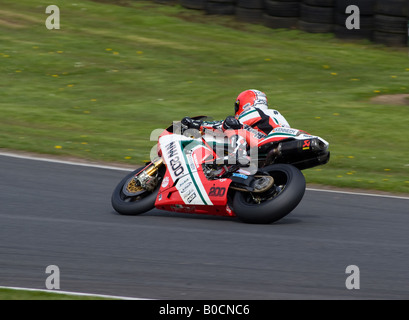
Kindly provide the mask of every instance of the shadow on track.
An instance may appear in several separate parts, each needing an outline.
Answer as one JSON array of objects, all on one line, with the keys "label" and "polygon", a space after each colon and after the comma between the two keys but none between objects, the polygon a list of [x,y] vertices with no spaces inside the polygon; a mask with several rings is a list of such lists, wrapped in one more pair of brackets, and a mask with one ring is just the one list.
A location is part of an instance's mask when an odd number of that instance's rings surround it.
[{"label": "shadow on track", "polygon": [[[238,223],[245,225],[246,223],[242,222],[236,217],[230,217],[213,215],[199,214],[195,214],[166,211],[156,210],[154,209],[146,213],[134,217],[136,218],[151,217],[174,218],[179,218],[193,220],[203,220],[224,221],[228,221]],[[284,217],[284,218],[276,222],[268,225],[281,225],[294,224],[302,222],[302,220],[289,217]],[[111,210],[111,214],[121,216],[116,212]]]}]

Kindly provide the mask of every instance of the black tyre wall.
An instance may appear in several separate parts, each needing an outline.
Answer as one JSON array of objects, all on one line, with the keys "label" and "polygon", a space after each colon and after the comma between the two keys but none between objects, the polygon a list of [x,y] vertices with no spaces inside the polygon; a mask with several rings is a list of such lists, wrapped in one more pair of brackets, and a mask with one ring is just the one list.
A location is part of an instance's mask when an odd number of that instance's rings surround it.
[{"label": "black tyre wall", "polygon": [[375,8],[375,16],[373,40],[378,43],[390,46],[404,47],[408,45],[408,23],[409,7],[408,0],[377,0]]},{"label": "black tyre wall", "polygon": [[287,2],[277,1],[266,0],[265,3],[265,12],[269,15],[279,17],[298,17],[300,13],[299,14],[300,8],[300,3],[296,1]]},{"label": "black tyre wall", "polygon": [[376,13],[382,14],[385,15],[403,17],[409,17],[409,8],[408,1],[406,0],[377,0],[375,9]]},{"label": "black tyre wall", "polygon": [[298,23],[300,30],[311,33],[332,33],[334,30],[334,24],[316,23],[308,22],[300,20]]},{"label": "black tyre wall", "polygon": [[264,0],[237,0],[237,7],[251,9],[263,9],[264,7]]},{"label": "black tyre wall", "polygon": [[303,31],[314,33],[330,33],[334,31],[335,21],[335,1],[313,0],[304,0],[300,8],[300,15],[299,28]]},{"label": "black tyre wall", "polygon": [[378,31],[374,31],[373,36],[373,38],[374,42],[388,46],[397,47],[406,47],[407,45],[408,37],[406,34],[402,34],[386,33]]},{"label": "black tyre wall", "polygon": [[375,22],[376,30],[379,31],[389,33],[394,33],[405,34],[407,30],[408,23],[408,19],[405,17],[398,17],[382,15],[378,14],[379,15],[375,15]]},{"label": "black tyre wall", "polygon": [[[180,3],[184,8],[204,10],[207,14],[226,15],[235,15],[238,21],[250,23],[261,23],[270,28],[298,28],[305,32],[320,33],[327,33],[334,32],[338,38],[349,39],[368,39],[390,46],[408,46],[408,38],[403,35],[408,33],[407,21],[409,17],[409,0],[403,0],[153,0],[154,2],[168,4]],[[359,8],[361,25],[359,29],[348,29],[345,24],[347,17],[346,8],[351,5],[355,5]]]},{"label": "black tyre wall", "polygon": [[334,23],[335,19],[335,12],[333,7],[319,7],[302,4],[301,7],[301,11],[300,16],[301,20],[308,22],[315,23],[324,23],[329,24]]},{"label": "black tyre wall", "polygon": [[336,4],[335,7],[337,12],[340,13],[345,14],[346,12],[346,8],[351,5],[359,6],[358,7],[361,15],[366,16],[370,16],[374,15],[375,11],[376,0],[336,0]]},{"label": "black tyre wall", "polygon": [[265,0],[264,4],[265,8],[263,18],[264,16],[264,25],[270,28],[276,29],[283,28],[290,29],[294,29],[298,27],[298,21],[300,14],[300,5],[302,0]]},{"label": "black tyre wall", "polygon": [[204,10],[205,6],[206,0],[179,0],[180,4],[184,7],[189,9]]},{"label": "black tyre wall", "polygon": [[264,0],[237,0],[236,5],[235,13],[236,17],[239,21],[251,23],[256,24],[263,24],[264,4]]},{"label": "black tyre wall", "polygon": [[152,0],[155,2],[161,4],[167,4],[171,5],[176,4],[180,1],[178,0]]},{"label": "black tyre wall", "polygon": [[277,17],[264,14],[263,17],[264,25],[270,28],[276,29],[285,28],[290,29],[294,29],[298,27],[299,20],[298,17]]},{"label": "black tyre wall", "polygon": [[336,0],[304,0],[303,3],[308,5],[322,7],[334,7],[336,2]]},{"label": "black tyre wall", "polygon": [[339,38],[344,39],[365,39],[372,40],[372,37],[374,25],[374,16],[368,16],[360,15],[360,29],[351,29],[351,30],[346,27],[346,20],[349,15],[336,12],[336,23],[334,31],[335,35]]},{"label": "black tyre wall", "polygon": [[207,0],[205,6],[205,11],[207,14],[218,15],[234,15],[236,6],[233,0]]},{"label": "black tyre wall", "polygon": [[253,9],[238,7],[236,7],[235,12],[236,17],[239,21],[251,23],[256,24],[262,24],[263,22],[263,16],[264,10],[262,9]]}]

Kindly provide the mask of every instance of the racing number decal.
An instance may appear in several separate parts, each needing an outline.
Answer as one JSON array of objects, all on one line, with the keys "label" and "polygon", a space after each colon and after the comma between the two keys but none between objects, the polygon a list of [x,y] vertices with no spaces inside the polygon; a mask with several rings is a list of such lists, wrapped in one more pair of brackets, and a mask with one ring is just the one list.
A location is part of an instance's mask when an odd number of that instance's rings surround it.
[{"label": "racing number decal", "polygon": [[170,160],[169,163],[171,168],[173,172],[176,177],[180,176],[184,171],[184,168],[178,154],[177,155],[178,151],[175,143],[172,140],[166,147],[167,151],[167,155]]},{"label": "racing number decal", "polygon": [[170,160],[170,165],[176,177],[177,177],[183,173],[184,171],[184,167],[183,169],[182,165],[181,161],[180,161],[178,156],[176,156],[176,157]]},{"label": "racing number decal", "polygon": [[224,196],[226,192],[226,188],[222,187],[224,188],[217,187],[213,187],[210,189],[209,196],[221,197]]}]

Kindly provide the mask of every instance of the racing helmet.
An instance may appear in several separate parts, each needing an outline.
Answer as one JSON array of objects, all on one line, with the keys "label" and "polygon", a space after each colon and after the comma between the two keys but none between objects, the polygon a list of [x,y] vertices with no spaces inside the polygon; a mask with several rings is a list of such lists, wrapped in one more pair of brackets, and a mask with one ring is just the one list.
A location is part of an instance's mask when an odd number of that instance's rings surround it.
[{"label": "racing helmet", "polygon": [[264,110],[268,109],[268,102],[267,97],[265,93],[258,90],[250,89],[252,90],[247,90],[240,93],[237,98],[235,104],[235,116],[237,117],[244,111],[250,107],[252,107],[259,108]]}]

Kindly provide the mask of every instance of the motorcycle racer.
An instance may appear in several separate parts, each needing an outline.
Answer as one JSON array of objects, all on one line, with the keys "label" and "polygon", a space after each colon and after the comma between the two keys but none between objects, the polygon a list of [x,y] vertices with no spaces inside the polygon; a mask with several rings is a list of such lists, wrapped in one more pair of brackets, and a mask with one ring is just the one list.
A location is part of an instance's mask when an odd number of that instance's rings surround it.
[{"label": "motorcycle racer", "polygon": [[[209,122],[205,116],[199,116],[174,122],[160,133],[156,147],[151,149],[151,159],[145,165],[128,174],[120,181],[112,194],[111,201],[113,207],[118,213],[126,215],[138,215],[155,208],[174,212],[197,213],[234,217],[238,217],[241,221],[251,223],[272,223],[282,218],[293,210],[300,202],[305,192],[306,182],[301,170],[310,168],[327,163],[330,157],[329,144],[323,139],[293,128],[280,127],[279,115],[273,111],[272,120],[266,116],[269,112],[263,101],[263,93],[253,92],[248,94],[251,102],[244,103],[247,96],[238,98],[235,107],[235,116],[229,116],[223,121]],[[230,160],[244,159],[251,155],[249,164],[233,162]],[[285,126],[287,122],[282,119],[281,126]]]},{"label": "motorcycle racer", "polygon": [[267,135],[276,127],[291,127],[287,121],[277,110],[269,109],[267,97],[265,93],[258,90],[246,90],[239,94],[235,103],[235,118],[245,125],[250,126]]},{"label": "motorcycle racer", "polygon": [[288,122],[280,112],[274,109],[269,109],[267,97],[265,93],[251,88],[240,93],[236,99],[234,106],[235,116],[229,116],[223,121],[216,121],[210,122],[208,121],[194,120],[188,117],[182,118],[182,127],[185,129],[194,129],[199,130],[202,134],[210,131],[217,132],[223,132],[229,139],[229,143],[232,151],[229,155],[228,159],[228,163],[236,163],[247,164],[250,160],[247,153],[249,145],[252,145],[252,139],[261,139],[267,136],[273,130],[278,127],[290,127]]}]

